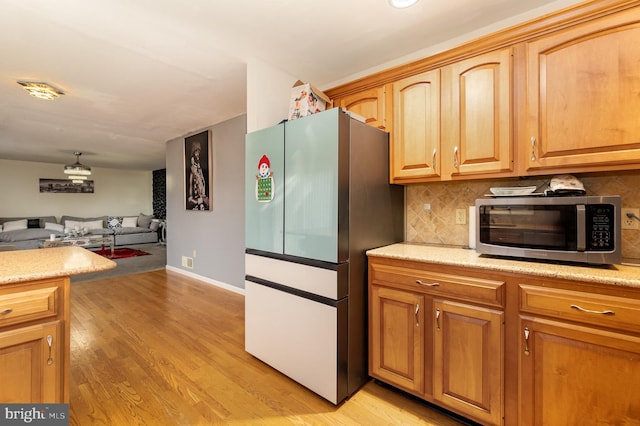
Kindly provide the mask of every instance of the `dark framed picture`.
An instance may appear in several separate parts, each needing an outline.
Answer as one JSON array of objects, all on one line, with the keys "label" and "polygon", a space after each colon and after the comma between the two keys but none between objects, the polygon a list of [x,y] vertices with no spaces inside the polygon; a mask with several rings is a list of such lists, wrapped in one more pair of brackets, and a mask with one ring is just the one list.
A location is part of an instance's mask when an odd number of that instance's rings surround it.
[{"label": "dark framed picture", "polygon": [[211,136],[210,131],[205,131],[198,134],[185,138],[184,149],[185,191],[185,208],[188,210],[203,211],[208,211],[212,210],[212,167]]},{"label": "dark framed picture", "polygon": [[94,193],[94,180],[85,180],[80,183],[74,183],[68,179],[53,179],[39,178],[39,187],[40,193]]}]

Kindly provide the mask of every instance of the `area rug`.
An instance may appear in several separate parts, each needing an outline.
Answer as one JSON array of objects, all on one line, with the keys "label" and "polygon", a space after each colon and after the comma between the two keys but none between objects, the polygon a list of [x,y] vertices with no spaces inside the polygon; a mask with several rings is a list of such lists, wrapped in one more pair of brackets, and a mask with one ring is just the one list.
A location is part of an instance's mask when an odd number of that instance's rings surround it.
[{"label": "area rug", "polygon": [[115,248],[112,256],[111,252],[111,248],[107,248],[93,251],[95,253],[107,258],[112,259],[117,259],[128,258],[132,257],[149,255],[150,253],[140,250],[125,247],[121,248]]}]

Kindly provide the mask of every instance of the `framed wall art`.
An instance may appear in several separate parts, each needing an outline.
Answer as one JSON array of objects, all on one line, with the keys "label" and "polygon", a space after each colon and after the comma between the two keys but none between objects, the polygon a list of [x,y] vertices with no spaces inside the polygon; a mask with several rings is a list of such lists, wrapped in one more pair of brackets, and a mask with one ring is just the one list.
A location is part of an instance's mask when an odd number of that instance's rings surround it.
[{"label": "framed wall art", "polygon": [[74,183],[68,179],[53,179],[39,178],[39,187],[40,193],[94,193],[94,180],[86,180],[79,184]]},{"label": "framed wall art", "polygon": [[207,130],[192,136],[185,138],[184,149],[185,191],[185,210],[208,211],[212,210],[212,178],[213,172],[212,163],[211,140],[211,132]]}]

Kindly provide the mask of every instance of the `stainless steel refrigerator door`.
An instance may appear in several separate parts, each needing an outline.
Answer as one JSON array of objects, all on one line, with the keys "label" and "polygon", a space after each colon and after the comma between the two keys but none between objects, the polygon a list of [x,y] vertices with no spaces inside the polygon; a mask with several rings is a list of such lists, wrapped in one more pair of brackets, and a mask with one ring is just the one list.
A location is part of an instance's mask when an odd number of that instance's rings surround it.
[{"label": "stainless steel refrigerator door", "polygon": [[339,196],[340,164],[339,159],[341,148],[339,138],[339,109],[335,108],[318,114],[288,122],[285,128],[285,137],[286,143],[285,158],[286,177],[284,254],[338,263]]},{"label": "stainless steel refrigerator door", "polygon": [[284,125],[280,125],[247,134],[246,139],[245,164],[245,239],[246,247],[259,250],[281,254],[283,253],[284,182]]}]

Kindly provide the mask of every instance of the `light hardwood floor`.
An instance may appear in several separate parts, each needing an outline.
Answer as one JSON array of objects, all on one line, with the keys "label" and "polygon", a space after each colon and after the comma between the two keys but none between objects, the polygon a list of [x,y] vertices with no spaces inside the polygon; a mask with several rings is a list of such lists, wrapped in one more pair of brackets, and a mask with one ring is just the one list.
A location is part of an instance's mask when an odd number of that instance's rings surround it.
[{"label": "light hardwood floor", "polygon": [[250,355],[244,351],[244,296],[168,271],[162,270],[138,274],[73,284],[71,294],[71,382],[70,425],[208,425],[212,424],[381,425],[457,425],[461,424],[419,402],[373,382],[367,384],[346,402],[336,407]]}]

